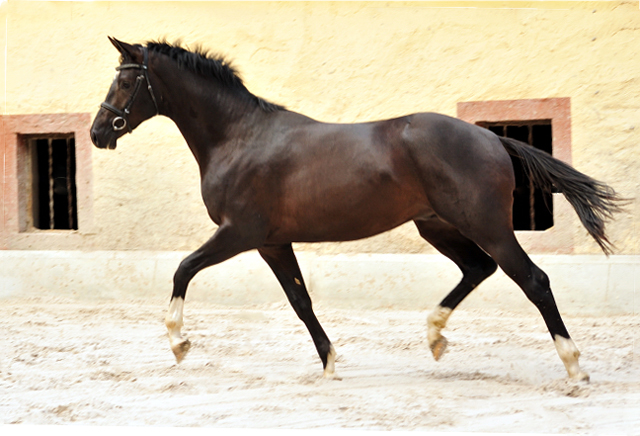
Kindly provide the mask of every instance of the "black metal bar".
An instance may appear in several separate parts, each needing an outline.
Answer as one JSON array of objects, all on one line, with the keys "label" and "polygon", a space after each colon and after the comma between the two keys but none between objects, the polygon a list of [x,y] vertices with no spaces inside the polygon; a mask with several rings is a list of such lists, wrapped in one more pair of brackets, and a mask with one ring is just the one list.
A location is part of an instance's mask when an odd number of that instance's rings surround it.
[{"label": "black metal bar", "polygon": [[49,203],[49,229],[54,229],[55,225],[54,198],[54,189],[53,166],[53,147],[52,138],[48,138],[48,177],[49,193],[48,197]]},{"label": "black metal bar", "polygon": [[66,183],[67,187],[68,209],[68,217],[69,229],[74,229],[74,208],[72,182],[71,163],[72,155],[71,142],[69,138],[67,138],[66,141],[67,156],[66,169]]},{"label": "black metal bar", "polygon": [[[532,180],[529,179],[529,200],[530,222],[530,230],[536,230],[536,225],[535,202],[535,188],[533,184]],[[528,124],[528,144],[535,147],[533,143],[533,134],[532,136],[533,128],[533,124]]]}]

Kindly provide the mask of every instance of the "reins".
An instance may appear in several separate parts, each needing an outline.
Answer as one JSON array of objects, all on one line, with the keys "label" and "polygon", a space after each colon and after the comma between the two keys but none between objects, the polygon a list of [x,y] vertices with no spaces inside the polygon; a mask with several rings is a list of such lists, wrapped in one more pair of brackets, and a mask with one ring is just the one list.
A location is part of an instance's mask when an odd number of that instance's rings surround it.
[{"label": "reins", "polygon": [[129,69],[140,69],[142,73],[137,76],[133,92],[122,110],[119,109],[105,101],[101,103],[101,107],[112,112],[117,116],[113,119],[112,124],[114,131],[120,131],[126,128],[129,133],[131,133],[132,129],[128,120],[128,115],[135,99],[141,87],[142,82],[146,80],[148,90],[156,110],[156,115],[159,115],[159,108],[148,75],[148,47],[143,48],[144,57],[143,64],[131,63],[122,64],[115,69],[118,71]]}]

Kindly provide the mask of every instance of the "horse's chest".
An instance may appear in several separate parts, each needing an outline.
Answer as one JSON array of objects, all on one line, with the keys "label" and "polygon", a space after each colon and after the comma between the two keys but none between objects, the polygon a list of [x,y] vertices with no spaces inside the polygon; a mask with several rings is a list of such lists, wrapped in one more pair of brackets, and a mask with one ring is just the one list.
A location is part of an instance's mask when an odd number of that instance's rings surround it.
[{"label": "horse's chest", "polygon": [[277,190],[274,186],[277,181],[274,177],[268,177],[255,166],[236,163],[236,165],[222,166],[210,172],[202,178],[201,187],[202,197],[209,214],[213,221],[218,224],[226,218],[239,217],[243,215],[249,215],[264,214],[263,207],[264,202],[273,198],[273,193]]}]

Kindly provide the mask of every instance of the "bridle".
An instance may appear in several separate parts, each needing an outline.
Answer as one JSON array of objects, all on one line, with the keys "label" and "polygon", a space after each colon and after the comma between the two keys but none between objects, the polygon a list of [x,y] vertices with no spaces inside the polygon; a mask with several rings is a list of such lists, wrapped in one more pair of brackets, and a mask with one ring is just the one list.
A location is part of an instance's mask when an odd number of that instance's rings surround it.
[{"label": "bridle", "polygon": [[144,57],[143,64],[130,63],[122,64],[115,69],[118,71],[128,69],[140,69],[142,73],[137,76],[133,92],[122,110],[119,109],[105,101],[101,103],[101,107],[117,115],[112,121],[112,126],[114,131],[120,131],[126,128],[129,133],[131,133],[132,129],[128,120],[128,115],[130,114],[130,110],[141,87],[142,82],[146,80],[148,90],[156,110],[156,115],[159,115],[159,109],[148,75],[148,47],[143,48]]}]

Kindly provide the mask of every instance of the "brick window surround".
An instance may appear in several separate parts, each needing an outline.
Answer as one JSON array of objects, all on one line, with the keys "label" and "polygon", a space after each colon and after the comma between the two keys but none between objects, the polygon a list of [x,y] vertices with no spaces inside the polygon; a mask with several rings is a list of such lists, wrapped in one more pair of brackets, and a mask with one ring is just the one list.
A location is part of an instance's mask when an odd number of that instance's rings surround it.
[{"label": "brick window surround", "polygon": [[[60,249],[77,248],[82,243],[82,235],[94,232],[93,216],[92,171],[92,146],[89,133],[91,115],[87,113],[64,113],[58,114],[8,115],[0,117],[3,131],[0,140],[0,153],[5,158],[0,170],[0,177],[2,181],[2,232],[0,236],[0,249]],[[28,193],[25,186],[29,186],[28,161],[29,157],[27,141],[28,137],[38,135],[55,135],[57,134],[73,134],[75,139],[78,230],[39,230],[28,225],[27,212]]]},{"label": "brick window surround", "polygon": [[[552,125],[552,138],[553,156],[571,165],[571,103],[570,98],[549,98],[543,99],[461,102],[457,103],[457,117],[472,124],[482,123],[515,122],[542,120],[550,120]],[[531,253],[560,254],[569,254],[573,252],[574,242],[574,228],[579,225],[574,211],[562,194],[553,194],[554,226],[544,231],[516,231],[517,238],[526,250]]]}]

